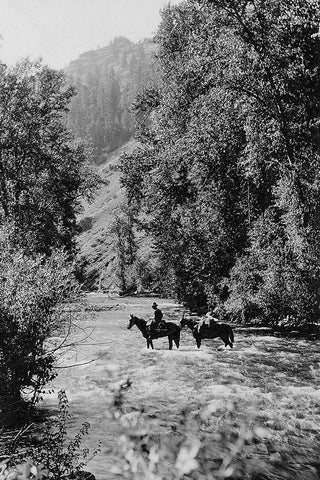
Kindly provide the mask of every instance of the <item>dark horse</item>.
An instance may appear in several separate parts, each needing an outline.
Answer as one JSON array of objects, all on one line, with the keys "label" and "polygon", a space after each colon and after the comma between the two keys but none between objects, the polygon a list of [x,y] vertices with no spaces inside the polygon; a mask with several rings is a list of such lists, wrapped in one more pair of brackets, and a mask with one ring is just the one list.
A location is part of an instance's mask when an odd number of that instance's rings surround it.
[{"label": "dark horse", "polygon": [[225,344],[225,346],[229,345],[233,349],[234,336],[232,328],[228,324],[213,322],[210,326],[206,324],[200,326],[199,330],[198,320],[193,319],[189,318],[189,319],[183,317],[180,323],[181,328],[188,326],[191,330],[193,335],[196,340],[197,347],[200,348],[202,339],[211,339],[219,337]]},{"label": "dark horse", "polygon": [[148,322],[141,318],[135,317],[137,316],[130,315],[130,319],[127,328],[131,329],[134,324],[141,332],[143,336],[147,341],[147,348],[151,347],[153,350],[153,344],[152,340],[155,339],[167,336],[169,341],[169,350],[172,350],[173,340],[179,349],[180,337],[180,326],[172,322],[165,322],[164,327],[165,328],[157,329],[150,334],[150,327],[148,324]]}]

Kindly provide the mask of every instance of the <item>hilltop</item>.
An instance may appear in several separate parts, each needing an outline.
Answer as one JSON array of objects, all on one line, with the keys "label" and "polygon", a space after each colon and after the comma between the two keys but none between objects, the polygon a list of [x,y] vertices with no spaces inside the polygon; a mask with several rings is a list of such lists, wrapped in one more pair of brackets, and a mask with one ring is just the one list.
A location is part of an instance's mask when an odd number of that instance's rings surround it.
[{"label": "hilltop", "polygon": [[119,37],[105,47],[83,53],[79,58],[71,62],[65,71],[71,82],[75,87],[77,94],[71,102],[68,120],[69,127],[75,136],[93,146],[94,162],[98,164],[105,159],[105,155],[120,147],[130,139],[134,133],[135,124],[132,112],[132,104],[137,94],[146,83],[155,77],[153,62],[153,57],[156,47],[152,40],[147,39],[138,43],[134,43],[124,37]]},{"label": "hilltop", "polygon": [[[134,61],[144,58],[147,62],[156,50],[156,45],[152,39],[146,39],[140,42],[135,43],[124,37],[119,36],[115,38],[109,45],[82,53],[78,58],[70,62],[65,70],[68,75],[80,80],[84,85],[87,80],[87,74],[91,74],[95,72],[100,72],[107,67],[113,67],[119,75],[124,85],[128,80]],[[144,66],[136,63],[135,66],[136,71]]]}]

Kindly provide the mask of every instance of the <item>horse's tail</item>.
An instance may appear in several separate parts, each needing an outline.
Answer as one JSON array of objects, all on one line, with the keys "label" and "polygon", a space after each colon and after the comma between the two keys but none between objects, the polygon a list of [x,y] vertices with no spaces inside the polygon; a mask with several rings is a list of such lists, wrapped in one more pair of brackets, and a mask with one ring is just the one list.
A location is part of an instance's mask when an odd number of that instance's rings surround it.
[{"label": "horse's tail", "polygon": [[233,344],[234,342],[234,335],[233,331],[231,327],[228,328],[230,328],[229,333],[230,339]]}]

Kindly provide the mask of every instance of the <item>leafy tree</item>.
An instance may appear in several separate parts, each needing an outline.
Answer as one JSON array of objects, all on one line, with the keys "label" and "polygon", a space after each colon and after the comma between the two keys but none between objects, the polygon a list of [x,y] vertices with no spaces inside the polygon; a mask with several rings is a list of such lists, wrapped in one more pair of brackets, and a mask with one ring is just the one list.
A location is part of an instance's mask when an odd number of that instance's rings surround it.
[{"label": "leafy tree", "polygon": [[135,236],[133,229],[133,219],[132,210],[125,205],[122,205],[118,212],[115,213],[112,225],[110,231],[114,239],[114,249],[117,259],[117,275],[121,284],[121,290],[125,293],[136,289],[136,278],[132,275],[132,271],[136,258],[137,246]]},{"label": "leafy tree", "polygon": [[[139,204],[144,216],[145,227],[153,235],[163,265],[170,265],[169,277],[174,277],[175,291],[179,297],[197,309],[205,306],[207,296],[206,291],[214,285],[214,295],[219,295],[217,280],[227,274],[236,252],[244,242],[244,214],[241,208],[242,185],[237,162],[244,140],[241,117],[238,109],[234,107],[236,96],[220,87],[219,74],[213,73],[217,78],[208,79],[208,57],[213,64],[213,60],[205,54],[214,56],[214,43],[217,36],[212,22],[198,9],[183,4],[166,10],[157,37],[159,43],[158,60],[161,73],[161,81],[158,87],[149,88],[137,100],[135,106],[139,123],[137,135],[142,145],[130,156],[123,157],[122,163],[123,181],[127,189],[130,200]],[[209,39],[210,46],[198,42],[200,37]],[[204,47],[204,59],[199,55]]]},{"label": "leafy tree", "polygon": [[64,75],[45,66],[25,60],[11,69],[1,64],[0,87],[0,114],[1,118],[0,135],[0,224],[8,223],[12,225],[13,239],[18,246],[30,252],[49,253],[53,248],[65,247],[70,253],[75,249],[74,238],[77,231],[76,216],[80,206],[80,198],[89,195],[97,180],[86,165],[87,154],[83,146],[74,143],[65,122],[69,102],[74,92],[73,88],[67,87]]},{"label": "leafy tree", "polygon": [[[180,298],[196,308],[228,299],[239,307],[238,314],[256,313],[275,322],[288,312],[301,320],[314,319],[318,316],[319,296],[318,272],[319,218],[319,67],[319,0],[302,1],[208,0],[193,2],[189,1],[166,8],[156,37],[159,47],[157,58],[161,81],[138,98],[135,106],[138,123],[137,136],[141,144],[133,154],[122,158],[122,180],[127,189],[130,201],[137,205],[146,229],[153,235],[164,266],[170,264],[170,274],[175,276],[175,291]],[[250,285],[253,301],[249,309],[246,286]]]},{"label": "leafy tree", "polygon": [[[263,318],[275,323],[286,315],[292,315],[299,324],[318,319],[319,311],[318,251],[319,239],[319,204],[318,200],[319,140],[317,129],[319,114],[319,74],[318,61],[320,50],[319,31],[319,2],[234,2],[212,2],[227,14],[236,33],[246,48],[245,61],[230,81],[230,87],[246,94],[247,102],[252,102],[246,120],[247,145],[242,158],[242,163],[249,186],[265,184],[268,191],[267,202],[262,203],[260,197],[256,195],[262,214],[253,216],[252,228],[249,232],[250,243],[248,253],[239,262],[245,266],[244,275],[238,278],[237,284],[246,283],[246,272],[252,272],[252,263],[262,277],[254,287],[257,291],[251,307],[258,304]],[[233,275],[229,288],[237,290]],[[266,221],[270,216],[274,219],[273,223]],[[270,244],[265,240],[271,237]]]}]

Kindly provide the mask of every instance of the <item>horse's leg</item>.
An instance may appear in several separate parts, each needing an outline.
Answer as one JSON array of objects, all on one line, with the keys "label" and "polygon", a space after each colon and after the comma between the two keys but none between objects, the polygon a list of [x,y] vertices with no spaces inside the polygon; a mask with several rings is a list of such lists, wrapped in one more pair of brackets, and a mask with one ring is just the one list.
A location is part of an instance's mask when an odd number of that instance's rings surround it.
[{"label": "horse's leg", "polygon": [[201,346],[201,337],[196,337],[196,343],[199,350]]},{"label": "horse's leg", "polygon": [[229,343],[231,348],[233,348],[234,336],[233,331],[230,326],[229,337]]},{"label": "horse's leg", "polygon": [[227,347],[229,344],[230,348],[233,348],[233,344],[232,343],[229,339],[229,335],[227,336],[222,336],[220,337],[223,341],[225,343],[225,347]]},{"label": "horse's leg", "polygon": [[220,337],[223,342],[224,342],[226,348],[229,344],[229,341],[227,336],[225,336],[221,335]]},{"label": "horse's leg", "polygon": [[151,337],[150,339],[150,345],[153,350],[154,348],[153,343]]},{"label": "horse's leg", "polygon": [[176,343],[177,348],[179,348],[180,340],[180,335],[174,338],[175,345]]},{"label": "horse's leg", "polygon": [[230,348],[233,348],[233,345],[229,339],[229,334],[225,335],[221,335],[220,337],[223,342],[224,342],[226,348],[229,344]]},{"label": "horse's leg", "polygon": [[172,336],[168,336],[169,344],[169,350],[172,350],[173,342]]}]

